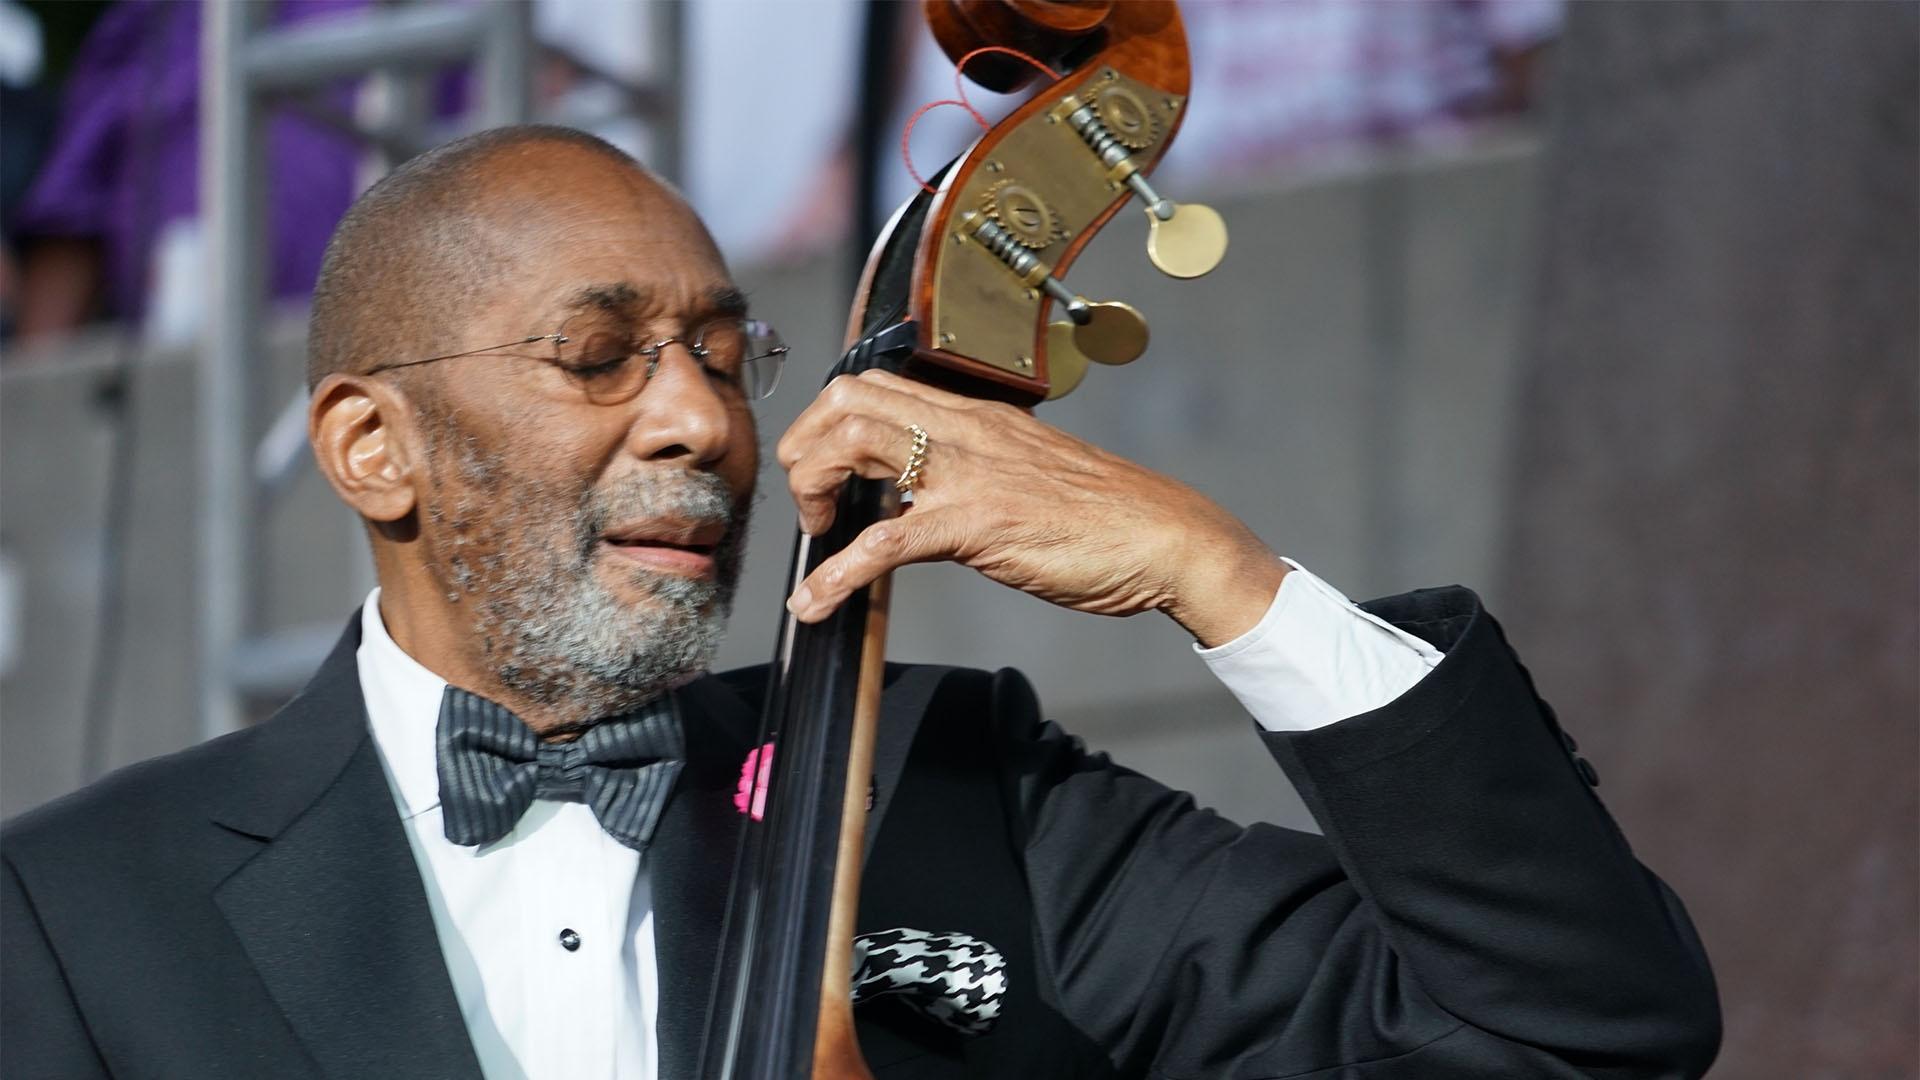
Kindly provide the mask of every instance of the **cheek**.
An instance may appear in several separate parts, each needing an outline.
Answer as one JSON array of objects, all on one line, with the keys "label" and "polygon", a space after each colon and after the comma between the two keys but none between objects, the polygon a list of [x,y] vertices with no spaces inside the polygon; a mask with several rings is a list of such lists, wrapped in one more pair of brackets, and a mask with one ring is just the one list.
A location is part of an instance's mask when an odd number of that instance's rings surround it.
[{"label": "cheek", "polygon": [[751,497],[757,485],[759,458],[757,445],[749,442],[737,457],[737,464],[730,461],[731,468],[729,474],[725,477],[732,491],[741,498]]},{"label": "cheek", "polygon": [[564,487],[574,490],[591,485],[595,478],[618,453],[623,443],[625,430],[607,410],[553,409],[534,401],[506,412],[498,435],[494,439],[495,448],[515,474],[542,488]]},{"label": "cheek", "polygon": [[724,467],[724,477],[735,494],[743,498],[753,494],[757,481],[760,453],[759,436],[754,416],[750,409],[743,408],[733,423],[731,445]]},{"label": "cheek", "polygon": [[592,481],[599,459],[582,441],[550,418],[528,417],[491,427],[489,431],[457,432],[438,449],[434,471],[438,490],[468,511],[523,530],[528,520],[544,520],[570,513]]}]

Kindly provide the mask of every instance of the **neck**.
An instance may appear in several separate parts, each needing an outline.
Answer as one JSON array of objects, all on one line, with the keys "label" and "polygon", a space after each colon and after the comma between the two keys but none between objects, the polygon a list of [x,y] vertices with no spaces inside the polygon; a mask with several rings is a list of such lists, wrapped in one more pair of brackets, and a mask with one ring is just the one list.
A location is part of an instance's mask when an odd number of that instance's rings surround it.
[{"label": "neck", "polygon": [[494,669],[473,626],[475,615],[466,599],[449,599],[446,590],[430,578],[404,573],[380,573],[379,615],[390,638],[404,653],[447,683],[495,702],[515,714],[544,741],[561,742],[577,739],[604,712],[589,700],[594,695],[578,694],[559,701],[535,697],[507,685]]}]

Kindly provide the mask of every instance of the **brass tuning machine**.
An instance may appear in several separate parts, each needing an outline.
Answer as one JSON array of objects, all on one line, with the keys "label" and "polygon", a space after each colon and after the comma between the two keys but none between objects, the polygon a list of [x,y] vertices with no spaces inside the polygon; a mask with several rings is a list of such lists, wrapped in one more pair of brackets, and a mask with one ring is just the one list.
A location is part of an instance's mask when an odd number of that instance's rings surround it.
[{"label": "brass tuning machine", "polygon": [[1027,247],[1004,226],[986,214],[968,210],[957,220],[962,234],[976,241],[1031,287],[1042,289],[1058,303],[1068,318],[1050,323],[1048,337],[1049,401],[1065,395],[1080,383],[1091,361],[1111,366],[1129,363],[1144,353],[1149,339],[1147,323],[1136,309],[1119,301],[1090,301],[1072,291],[1052,273],[1052,267]]},{"label": "brass tuning machine", "polygon": [[1131,306],[1119,301],[1088,302],[1050,278],[1060,292],[1048,291],[1061,303],[1070,318],[1051,322],[1047,331],[1049,386],[1048,400],[1055,400],[1074,390],[1083,379],[1090,361],[1110,365],[1127,364],[1144,353],[1148,342],[1148,329],[1144,318]]},{"label": "brass tuning machine", "polygon": [[1156,267],[1170,276],[1185,279],[1200,277],[1220,265],[1229,242],[1223,218],[1211,208],[1197,203],[1178,204],[1160,195],[1148,182],[1131,155],[1140,138],[1129,138],[1124,132],[1140,123],[1134,116],[1142,110],[1127,94],[1109,97],[1106,108],[1118,112],[1123,133],[1117,135],[1093,100],[1068,99],[1063,105],[1067,123],[1108,168],[1111,181],[1125,184],[1144,206],[1148,220],[1147,254]]},{"label": "brass tuning machine", "polygon": [[1212,207],[1193,203],[1179,205],[1159,195],[1136,169],[1124,181],[1145,204],[1149,225],[1146,247],[1149,258],[1159,270],[1175,278],[1188,279],[1200,277],[1215,269],[1223,259],[1228,243],[1228,235],[1223,219]]}]

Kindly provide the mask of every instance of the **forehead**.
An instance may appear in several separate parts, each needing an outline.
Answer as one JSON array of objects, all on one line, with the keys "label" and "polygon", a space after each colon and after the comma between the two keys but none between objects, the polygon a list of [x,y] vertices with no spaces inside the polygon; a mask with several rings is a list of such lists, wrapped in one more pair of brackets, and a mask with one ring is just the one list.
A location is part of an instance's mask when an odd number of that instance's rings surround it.
[{"label": "forehead", "polygon": [[498,163],[498,182],[486,200],[485,227],[494,233],[510,266],[497,301],[504,307],[559,315],[583,308],[621,311],[638,317],[675,316],[730,312],[738,306],[738,292],[718,251],[699,218],[677,194],[637,168],[576,147],[529,147],[536,152]]}]

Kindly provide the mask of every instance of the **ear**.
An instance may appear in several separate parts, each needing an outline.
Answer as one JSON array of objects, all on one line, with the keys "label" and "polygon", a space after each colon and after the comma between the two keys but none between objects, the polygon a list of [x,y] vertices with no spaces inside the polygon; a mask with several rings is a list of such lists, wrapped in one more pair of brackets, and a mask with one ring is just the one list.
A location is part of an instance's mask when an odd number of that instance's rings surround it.
[{"label": "ear", "polygon": [[360,376],[335,373],[324,378],[315,389],[309,406],[309,439],[317,465],[339,497],[363,517],[376,525],[396,523],[416,510],[419,495],[411,409],[390,385]]}]

